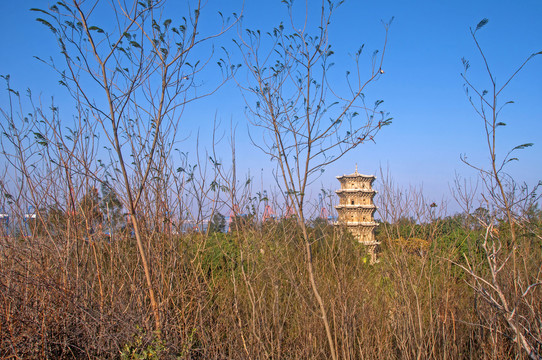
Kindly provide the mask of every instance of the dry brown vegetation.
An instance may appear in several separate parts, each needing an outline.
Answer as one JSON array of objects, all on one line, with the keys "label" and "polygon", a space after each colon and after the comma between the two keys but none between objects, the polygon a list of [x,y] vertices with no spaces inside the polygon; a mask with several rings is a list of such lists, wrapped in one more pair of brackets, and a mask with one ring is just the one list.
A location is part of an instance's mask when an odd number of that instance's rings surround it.
[{"label": "dry brown vegetation", "polygon": [[[0,357],[5,358],[233,358],[330,358],[325,333],[307,281],[302,234],[291,219],[228,233],[170,235],[144,234],[160,311],[161,334],[154,333],[152,311],[147,294],[143,272],[131,237],[127,235],[110,242],[104,240],[86,241],[82,238],[69,245],[61,236],[50,239],[41,236],[4,238],[2,242],[0,284],[2,300]],[[333,337],[341,358],[523,358],[527,355],[516,345],[505,321],[469,285],[469,277],[453,263],[465,264],[460,253],[465,252],[480,272],[487,271],[480,248],[485,231],[468,228],[468,218],[458,216],[422,225],[382,224],[379,235],[384,244],[379,264],[370,265],[364,261],[364,250],[350,236],[321,223],[311,227],[315,272],[332,324]],[[518,250],[521,275],[530,280],[539,275],[541,261],[540,238],[524,235]],[[540,310],[542,295],[539,288],[531,291],[528,306],[520,304],[524,324],[535,339],[540,333]],[[393,241],[384,234],[393,231],[426,236],[433,231],[437,234],[427,250],[420,251]],[[508,296],[513,298],[513,272],[506,268],[500,274]]]}]

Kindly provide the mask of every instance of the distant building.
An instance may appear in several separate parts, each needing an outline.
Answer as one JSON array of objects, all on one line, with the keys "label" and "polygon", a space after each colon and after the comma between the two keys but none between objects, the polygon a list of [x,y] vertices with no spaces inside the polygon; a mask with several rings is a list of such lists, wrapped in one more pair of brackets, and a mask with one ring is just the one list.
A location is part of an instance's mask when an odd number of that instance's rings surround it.
[{"label": "distant building", "polygon": [[379,225],[374,220],[374,214],[376,207],[373,202],[376,191],[372,189],[372,184],[376,177],[372,175],[366,175],[358,174],[357,165],[354,173],[349,175],[337,176],[342,188],[335,191],[339,197],[339,205],[335,206],[338,213],[338,220],[335,224],[341,226],[345,226],[351,233],[358,242],[366,246],[371,257],[371,263],[376,262],[376,254],[377,248],[380,243],[375,238],[373,229]]}]

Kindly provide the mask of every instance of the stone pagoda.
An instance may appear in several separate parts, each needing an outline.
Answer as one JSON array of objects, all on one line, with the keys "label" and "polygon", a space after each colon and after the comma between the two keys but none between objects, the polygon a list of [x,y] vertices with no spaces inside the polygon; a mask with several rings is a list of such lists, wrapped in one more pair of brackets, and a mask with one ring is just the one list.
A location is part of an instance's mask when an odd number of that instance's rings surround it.
[{"label": "stone pagoda", "polygon": [[351,233],[358,242],[366,246],[368,251],[371,256],[371,263],[376,262],[376,256],[377,246],[381,243],[375,240],[374,229],[379,224],[374,221],[374,214],[376,207],[373,202],[376,191],[372,189],[372,184],[376,177],[372,175],[366,175],[358,174],[357,165],[354,173],[349,175],[337,176],[342,188],[335,191],[339,197],[339,205],[335,206],[338,213],[338,220],[335,225],[345,226]]}]

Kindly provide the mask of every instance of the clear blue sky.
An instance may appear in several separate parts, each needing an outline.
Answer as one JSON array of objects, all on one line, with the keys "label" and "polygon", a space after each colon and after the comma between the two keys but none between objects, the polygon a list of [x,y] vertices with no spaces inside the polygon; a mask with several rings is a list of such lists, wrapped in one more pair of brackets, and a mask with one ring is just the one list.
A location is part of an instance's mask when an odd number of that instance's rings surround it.
[{"label": "clear blue sky", "polygon": [[[468,103],[463,90],[461,57],[469,58],[471,65],[470,73],[481,87],[488,82],[469,32],[482,18],[489,18],[489,24],[479,33],[479,40],[485,50],[498,81],[503,81],[530,53],[542,51],[542,0],[515,1],[368,1],[348,0],[336,11],[331,30],[331,37],[338,63],[364,43],[369,50],[379,48],[384,34],[381,20],[395,19],[390,29],[384,77],[368,91],[370,98],[384,100],[384,107],[394,119],[393,124],[380,133],[375,143],[361,146],[327,169],[326,173],[316,182],[314,192],[322,185],[326,188],[337,188],[336,175],[353,172],[355,162],[362,173],[377,174],[380,166],[388,168],[398,184],[422,186],[431,202],[450,197],[449,188],[456,173],[469,177],[475,176],[458,158],[463,153],[476,163],[484,165],[489,162],[483,136],[483,126]],[[47,99],[54,95],[57,102],[67,101],[65,91],[57,85],[57,75],[45,65],[34,59],[34,55],[45,58],[58,53],[53,37],[43,26],[35,22],[36,14],[28,10],[33,7],[44,7],[47,1],[28,0],[24,1],[3,1],[0,6],[0,74],[10,74],[13,88],[23,90],[27,88]],[[503,100],[514,100],[515,104],[504,111],[502,120],[509,125],[500,134],[501,154],[515,145],[530,142],[535,146],[519,153],[520,161],[511,165],[509,169],[518,181],[532,185],[542,178],[542,55],[529,64],[503,95]],[[238,125],[238,151],[241,165],[240,172],[250,171],[258,184],[261,170],[270,161],[252,147],[247,140],[244,103],[232,83],[216,95],[192,106],[185,113],[183,128],[184,134],[209,133],[215,113],[226,126],[232,118]],[[247,0],[244,8],[245,26],[267,31],[284,19],[286,12],[279,0]],[[240,1],[210,1],[207,11],[213,16],[219,8],[225,14],[240,10]],[[195,152],[193,137],[180,145],[187,151]],[[220,43],[228,45],[236,32],[230,32]],[[0,105],[5,105],[6,91],[0,93]],[[203,146],[209,146],[210,138],[202,137]],[[336,65],[346,68],[349,64],[345,61]],[[317,7],[320,2],[310,0]]]}]

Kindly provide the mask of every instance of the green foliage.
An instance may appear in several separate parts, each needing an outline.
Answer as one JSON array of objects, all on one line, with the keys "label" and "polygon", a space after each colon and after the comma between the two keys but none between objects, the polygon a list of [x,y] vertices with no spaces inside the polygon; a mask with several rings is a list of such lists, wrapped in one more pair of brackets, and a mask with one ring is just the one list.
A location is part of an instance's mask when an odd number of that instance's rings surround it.
[{"label": "green foliage", "polygon": [[476,30],[474,31],[477,31],[481,29],[483,27],[488,23],[488,19],[486,18],[485,18],[481,20],[476,27]]},{"label": "green foliage", "polygon": [[212,234],[219,232],[220,233],[224,233],[226,229],[226,220],[224,215],[219,212],[216,212],[213,216],[212,220],[209,226],[209,233]]},{"label": "green foliage", "polygon": [[222,273],[226,273],[231,266],[235,266],[239,260],[240,256],[240,250],[236,238],[229,233],[213,232],[206,240],[205,245],[201,250],[201,260],[202,266],[206,273],[218,276]]},{"label": "green foliage", "polygon": [[156,360],[163,359],[166,352],[165,342],[160,338],[159,334],[154,334],[151,341],[146,340],[146,334],[138,325],[137,332],[133,337],[133,341],[129,344],[125,344],[120,354],[121,360]]},{"label": "green foliage", "polygon": [[525,214],[526,222],[527,226],[523,227],[521,235],[538,246],[542,246],[542,209],[540,209],[538,203],[532,203],[528,208]]}]

